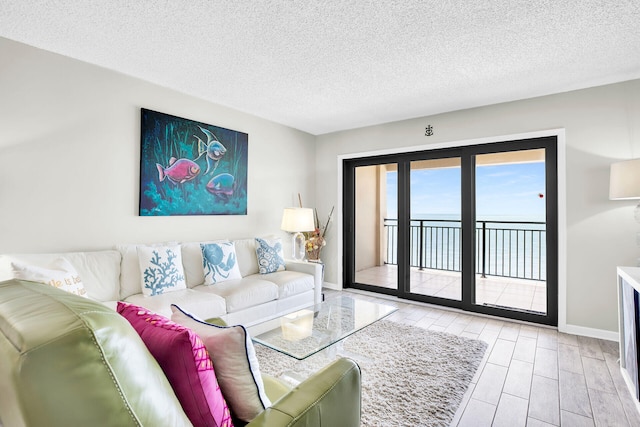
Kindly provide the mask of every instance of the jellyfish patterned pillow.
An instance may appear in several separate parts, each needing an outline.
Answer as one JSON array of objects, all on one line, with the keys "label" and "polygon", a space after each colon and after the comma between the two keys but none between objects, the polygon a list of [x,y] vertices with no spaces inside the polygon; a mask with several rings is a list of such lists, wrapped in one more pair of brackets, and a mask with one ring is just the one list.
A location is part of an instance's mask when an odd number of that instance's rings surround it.
[{"label": "jellyfish patterned pillow", "polygon": [[256,253],[258,261],[259,269],[260,274],[265,274],[283,270],[285,269],[283,253],[281,240],[279,238],[275,239],[266,239],[256,238]]},{"label": "jellyfish patterned pillow", "polygon": [[240,279],[241,275],[238,264],[235,249],[235,245],[233,242],[223,241],[204,244],[200,244],[202,252],[204,273],[204,285],[210,285],[233,279]]}]

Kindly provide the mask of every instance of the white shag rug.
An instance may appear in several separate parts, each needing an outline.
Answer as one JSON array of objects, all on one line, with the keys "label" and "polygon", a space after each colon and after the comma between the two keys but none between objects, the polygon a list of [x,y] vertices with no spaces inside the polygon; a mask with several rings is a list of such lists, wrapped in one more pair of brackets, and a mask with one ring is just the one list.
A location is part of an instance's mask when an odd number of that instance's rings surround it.
[{"label": "white shag rug", "polygon": [[[382,319],[343,340],[341,354],[346,353],[360,365],[362,374],[362,426],[449,426],[482,359],[487,347],[485,342],[440,332],[431,331]],[[277,377],[288,371],[294,371],[308,376],[330,363],[329,357],[341,357],[321,352],[302,361],[284,355],[257,343],[255,347],[261,372]]]}]

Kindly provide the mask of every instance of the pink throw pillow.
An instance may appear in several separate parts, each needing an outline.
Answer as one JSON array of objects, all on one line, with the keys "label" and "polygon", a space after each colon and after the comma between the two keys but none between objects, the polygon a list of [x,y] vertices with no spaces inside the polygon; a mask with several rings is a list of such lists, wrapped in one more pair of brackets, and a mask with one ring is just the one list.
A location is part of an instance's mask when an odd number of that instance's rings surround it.
[{"label": "pink throw pillow", "polygon": [[186,414],[195,427],[231,427],[232,423],[229,409],[218,384],[210,357],[201,339],[191,330],[175,323],[164,317],[151,312],[144,308],[128,303],[118,302],[118,312],[125,317],[138,333],[147,347],[166,375],[172,387]]}]

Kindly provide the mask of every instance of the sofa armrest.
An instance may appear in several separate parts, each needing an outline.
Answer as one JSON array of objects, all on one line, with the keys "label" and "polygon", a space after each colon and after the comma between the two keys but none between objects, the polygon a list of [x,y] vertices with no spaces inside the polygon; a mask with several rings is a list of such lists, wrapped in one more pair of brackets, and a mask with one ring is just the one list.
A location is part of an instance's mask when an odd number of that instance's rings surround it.
[{"label": "sofa armrest", "polygon": [[314,304],[318,304],[322,302],[322,289],[324,277],[324,265],[325,264],[305,261],[299,261],[287,259],[285,262],[285,268],[288,270],[309,274],[314,276]]},{"label": "sofa armrest", "polygon": [[342,426],[347,427],[360,425],[361,405],[360,368],[352,359],[341,358],[316,373],[275,402],[247,425],[248,427],[299,426]]}]

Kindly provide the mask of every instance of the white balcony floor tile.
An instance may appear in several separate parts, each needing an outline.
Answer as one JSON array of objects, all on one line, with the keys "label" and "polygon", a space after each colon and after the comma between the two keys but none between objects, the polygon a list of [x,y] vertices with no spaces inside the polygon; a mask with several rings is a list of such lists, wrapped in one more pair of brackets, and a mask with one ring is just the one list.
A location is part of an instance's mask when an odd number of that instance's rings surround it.
[{"label": "white balcony floor tile", "polygon": [[[546,312],[546,282],[530,280],[488,276],[484,278],[477,276],[476,281],[476,304],[493,304],[520,309]],[[461,300],[461,274],[457,272],[412,268],[410,274],[410,288],[412,293],[427,295],[457,300]],[[361,270],[356,273],[356,282],[391,289],[397,288],[397,267],[393,265],[385,265]]]}]

